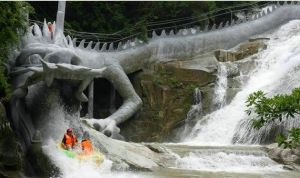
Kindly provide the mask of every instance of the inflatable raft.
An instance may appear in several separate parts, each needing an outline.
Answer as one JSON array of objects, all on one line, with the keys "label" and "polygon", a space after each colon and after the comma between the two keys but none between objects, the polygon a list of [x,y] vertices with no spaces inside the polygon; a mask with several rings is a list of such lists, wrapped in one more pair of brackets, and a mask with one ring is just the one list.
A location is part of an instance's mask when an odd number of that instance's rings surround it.
[{"label": "inflatable raft", "polygon": [[100,152],[96,150],[89,154],[85,154],[81,152],[71,151],[73,150],[67,150],[63,149],[63,148],[59,142],[58,147],[67,157],[77,159],[81,161],[88,162],[92,162],[96,163],[97,166],[100,166],[104,160],[104,155]]}]

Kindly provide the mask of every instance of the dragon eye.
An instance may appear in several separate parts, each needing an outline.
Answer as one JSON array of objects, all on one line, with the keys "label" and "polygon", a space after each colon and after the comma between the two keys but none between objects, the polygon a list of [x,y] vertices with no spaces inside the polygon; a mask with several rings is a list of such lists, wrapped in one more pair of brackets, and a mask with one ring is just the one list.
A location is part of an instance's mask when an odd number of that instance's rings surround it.
[{"label": "dragon eye", "polygon": [[80,64],[80,60],[77,56],[73,56],[71,59],[71,64],[74,65],[79,65]]},{"label": "dragon eye", "polygon": [[29,63],[27,64],[41,64],[41,61],[42,57],[41,56],[37,54],[34,54],[30,56],[26,59],[29,61],[25,61]]},{"label": "dragon eye", "polygon": [[37,54],[32,54],[34,55],[31,55],[26,58],[17,58],[16,63],[17,66],[25,65],[40,64],[41,64],[40,58],[41,60],[42,58],[41,56]]}]

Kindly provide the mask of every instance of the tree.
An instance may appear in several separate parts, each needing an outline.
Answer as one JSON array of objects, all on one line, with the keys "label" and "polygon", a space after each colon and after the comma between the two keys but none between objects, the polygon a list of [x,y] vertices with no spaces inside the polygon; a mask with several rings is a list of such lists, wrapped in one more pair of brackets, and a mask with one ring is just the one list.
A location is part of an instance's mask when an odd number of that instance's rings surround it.
[{"label": "tree", "polygon": [[[110,38],[98,39],[101,41],[109,42],[137,34],[140,39],[146,40],[146,37],[152,35],[152,30],[156,29],[157,34],[161,34],[162,29],[166,29],[168,33],[171,30],[176,30],[198,26],[204,27],[208,23],[204,19],[210,16],[210,27],[214,23],[220,24],[219,23],[230,19],[230,10],[222,10],[222,12],[217,11],[224,8],[233,7],[238,5],[249,4],[250,2],[227,1],[223,2],[205,1],[190,2],[186,1],[175,2],[153,1],[149,1],[121,2],[113,1],[88,2],[84,1],[80,2],[72,2],[68,1],[66,6],[65,23],[65,29],[70,29],[78,31],[114,34],[117,35]],[[49,2],[45,1],[41,2],[34,1],[29,3],[35,8],[36,13],[29,18],[33,20],[43,21],[45,17],[49,21],[55,20],[57,2]],[[223,16],[226,11],[229,15]],[[77,38],[79,39],[84,38],[79,36]],[[211,12],[207,16],[207,12]],[[69,35],[73,37],[71,32]],[[221,13],[221,15],[217,16],[216,15]]]},{"label": "tree", "polygon": [[0,2],[0,37],[1,41],[0,46],[1,53],[0,54],[0,98],[4,99],[8,99],[10,92],[9,85],[7,80],[8,76],[5,73],[5,69],[6,69],[4,65],[7,61],[12,48],[17,46],[20,35],[24,34],[27,28],[27,24],[26,13],[30,11],[32,12],[32,9],[28,3],[24,2]]},{"label": "tree", "polygon": [[[300,88],[295,88],[291,94],[279,94],[274,96],[270,98],[265,96],[267,94],[262,91],[258,91],[250,94],[246,102],[247,109],[246,111],[248,115],[255,113],[255,117],[252,119],[254,128],[260,128],[266,124],[273,121],[278,120],[281,122],[284,118],[291,119],[295,118],[296,114],[300,114]],[[280,147],[282,145],[286,148],[291,148],[295,147],[300,144],[300,128],[293,128],[288,131],[288,135],[279,134],[276,139]]]}]

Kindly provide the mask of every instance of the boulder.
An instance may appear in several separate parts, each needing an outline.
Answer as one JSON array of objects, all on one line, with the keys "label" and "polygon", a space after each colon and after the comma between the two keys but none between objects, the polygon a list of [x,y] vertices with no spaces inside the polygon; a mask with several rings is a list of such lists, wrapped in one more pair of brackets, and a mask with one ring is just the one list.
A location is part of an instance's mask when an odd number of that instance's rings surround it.
[{"label": "boulder", "polygon": [[137,92],[143,101],[143,107],[134,117],[120,125],[121,133],[127,140],[137,142],[160,142],[166,140],[169,136],[171,132],[177,125],[179,123],[185,119],[193,100],[193,90],[196,85],[188,82],[184,83],[180,80],[174,77],[169,78],[165,76],[159,75],[152,73],[141,72],[133,77],[133,84]]},{"label": "boulder", "polygon": [[257,53],[261,50],[266,49],[267,46],[266,45],[264,42],[264,40],[250,40],[252,41],[247,41],[249,42],[242,43],[236,47],[229,50],[224,50],[222,49],[215,51],[215,55],[218,61],[222,62],[226,62],[230,61],[232,62],[240,60],[250,56]]},{"label": "boulder", "polygon": [[113,161],[113,169],[120,169],[124,170],[124,169],[149,171],[153,171],[161,167],[168,167],[174,163],[175,159],[172,155],[167,153],[167,152],[162,150],[158,151],[154,151],[147,147],[141,144],[135,143],[131,143],[113,139],[105,136],[105,135],[91,128],[85,124],[83,124],[83,129],[89,132],[92,140],[95,147],[100,148],[101,152],[109,159]]},{"label": "boulder", "polygon": [[300,168],[300,146],[290,149],[289,148],[285,149],[281,147],[277,147],[279,146],[276,144],[271,144],[266,147],[267,152],[269,157],[275,161],[282,164],[285,164],[287,169],[298,170],[299,172]]},{"label": "boulder", "polygon": [[217,61],[212,53],[201,56],[197,56],[193,60],[179,61],[173,61],[155,64],[155,67],[151,69],[145,69],[139,73],[135,73],[131,78],[135,90],[142,99],[143,101],[143,108],[131,119],[120,125],[121,133],[127,140],[137,142],[160,142],[165,141],[172,137],[174,129],[183,124],[187,114],[193,103],[193,95],[196,87],[200,88],[214,82],[216,78],[215,74],[217,66]]},{"label": "boulder", "polygon": [[171,61],[173,62],[157,64],[156,71],[164,71],[168,73],[170,77],[174,77],[182,82],[187,83],[194,83],[199,85],[200,86],[204,86],[215,81],[216,77],[214,74],[215,70],[204,66],[196,68],[192,68],[187,65],[182,61]]}]

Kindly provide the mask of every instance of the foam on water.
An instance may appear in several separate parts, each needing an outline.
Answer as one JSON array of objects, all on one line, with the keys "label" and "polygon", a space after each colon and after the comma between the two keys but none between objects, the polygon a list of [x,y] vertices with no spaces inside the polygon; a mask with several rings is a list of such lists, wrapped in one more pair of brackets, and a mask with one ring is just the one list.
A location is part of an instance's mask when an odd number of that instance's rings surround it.
[{"label": "foam on water", "polygon": [[[258,59],[259,65],[254,71],[249,74],[249,81],[243,86],[241,91],[237,94],[231,103],[210,114],[207,115],[197,122],[191,133],[185,140],[185,143],[201,145],[228,145],[232,144],[232,139],[237,128],[239,122],[247,117],[244,111],[244,107],[246,99],[250,93],[259,90],[267,91],[269,95],[279,92],[290,92],[293,87],[299,86],[300,82],[300,73],[297,72],[300,65],[300,20],[296,20],[288,23],[272,34],[267,49],[261,52]],[[60,178],[107,178],[114,177],[126,178],[145,177],[140,174],[132,172],[111,172],[112,162],[106,158],[101,167],[96,167],[92,162],[81,162],[78,160],[69,158],[57,148],[57,144],[60,142],[65,131],[73,123],[80,123],[77,116],[68,116],[59,105],[55,111],[49,114],[49,124],[42,129],[50,129],[47,133],[51,133],[48,138],[43,144],[43,149],[54,163],[60,168],[61,173]],[[275,163],[266,156],[262,155],[230,153],[219,151],[221,152],[192,152],[187,156],[177,158],[177,167],[185,169],[190,169],[214,171],[221,171],[244,172],[282,171],[282,166]],[[286,78],[292,79],[285,86]],[[75,125],[80,133],[80,125]],[[221,98],[224,98],[224,93],[221,93]]]},{"label": "foam on water", "polygon": [[226,92],[228,83],[227,80],[227,68],[225,63],[219,63],[218,65],[218,69],[217,80],[214,93],[214,98],[213,103],[218,109],[224,107],[224,106],[226,103]]},{"label": "foam on water", "polygon": [[47,117],[49,122],[41,129],[46,129],[49,134],[44,142],[42,147],[44,152],[48,155],[50,159],[59,169],[61,174],[57,177],[51,177],[54,178],[117,178],[129,178],[127,177],[135,178],[139,178],[142,176],[132,172],[121,172],[123,171],[113,172],[111,171],[112,165],[112,161],[106,158],[104,160],[100,167],[96,165],[92,162],[85,161],[83,162],[79,160],[67,157],[57,146],[61,141],[64,133],[67,128],[69,128],[71,124],[73,128],[77,128],[77,134],[79,137],[79,143],[80,141],[80,122],[76,122],[77,118],[77,115],[70,115],[64,111],[63,107],[58,102],[53,105],[53,109],[51,113]]},{"label": "foam on water", "polygon": [[269,97],[277,92],[286,93],[291,91],[291,89],[300,85],[299,75],[293,76],[292,75],[293,81],[288,87],[283,87],[282,84],[291,73],[297,74],[297,71],[300,65],[300,20],[294,20],[281,27],[271,35],[271,38],[268,44],[268,48],[260,53],[258,59],[257,58],[259,64],[255,69],[255,70],[249,73],[249,80],[236,95],[232,102],[226,106],[214,112],[207,115],[200,119],[192,130],[191,134],[185,139],[185,142],[203,145],[228,145],[232,144],[232,140],[235,132],[239,132],[238,124],[242,119],[246,119],[248,118],[245,112],[245,102],[249,94],[258,90],[262,90],[268,93]]},{"label": "foam on water", "polygon": [[222,171],[226,170],[228,172],[247,172],[251,173],[255,172],[259,173],[260,172],[270,172],[283,171],[282,166],[276,163],[269,158],[263,155],[243,154],[232,153],[228,153],[220,151],[221,152],[192,152],[187,156],[177,159],[177,167],[187,169],[194,170],[217,171]]}]

